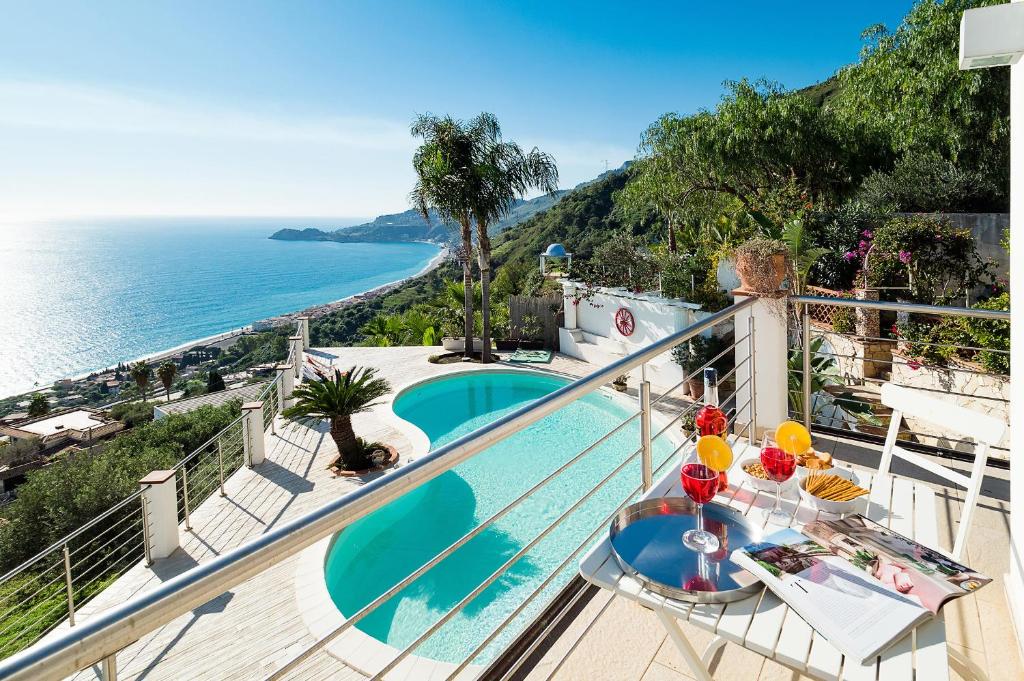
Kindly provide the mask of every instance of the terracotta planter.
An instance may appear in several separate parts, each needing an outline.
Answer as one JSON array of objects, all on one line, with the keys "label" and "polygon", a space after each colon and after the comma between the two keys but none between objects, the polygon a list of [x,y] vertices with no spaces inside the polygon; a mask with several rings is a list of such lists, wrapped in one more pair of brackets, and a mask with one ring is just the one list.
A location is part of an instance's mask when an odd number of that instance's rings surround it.
[{"label": "terracotta planter", "polygon": [[392,467],[398,462],[399,456],[398,452],[392,445],[383,444],[382,448],[386,453],[385,459],[380,465],[376,465],[362,470],[351,471],[340,468],[340,458],[335,460],[329,467],[335,477],[357,477],[371,473],[385,470]]},{"label": "terracotta planter", "polygon": [[704,394],[704,384],[702,378],[698,378],[694,377],[687,380],[688,395],[695,400],[699,400],[703,398]]},{"label": "terracotta planter", "polygon": [[786,275],[786,256],[781,254],[772,255],[771,261],[767,262],[741,255],[737,258],[736,269],[740,279],[741,288],[750,291],[760,293],[773,293],[779,291]]}]

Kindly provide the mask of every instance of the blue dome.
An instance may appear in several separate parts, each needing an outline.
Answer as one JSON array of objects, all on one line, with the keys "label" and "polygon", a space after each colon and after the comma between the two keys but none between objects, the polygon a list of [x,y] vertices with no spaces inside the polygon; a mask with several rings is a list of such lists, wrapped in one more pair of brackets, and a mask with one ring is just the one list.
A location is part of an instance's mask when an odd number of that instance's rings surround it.
[{"label": "blue dome", "polygon": [[567,257],[567,253],[565,247],[561,244],[555,243],[548,246],[544,254],[545,256],[563,258]]}]

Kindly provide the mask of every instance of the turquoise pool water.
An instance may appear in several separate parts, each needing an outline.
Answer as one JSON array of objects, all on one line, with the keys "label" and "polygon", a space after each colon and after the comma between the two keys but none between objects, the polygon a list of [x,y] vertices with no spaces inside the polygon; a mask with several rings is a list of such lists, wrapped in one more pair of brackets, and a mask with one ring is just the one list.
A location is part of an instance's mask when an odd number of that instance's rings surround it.
[{"label": "turquoise pool water", "polygon": [[[636,410],[607,395],[592,393],[374,512],[339,533],[326,560],[325,573],[329,594],[342,613],[350,616],[609,431]],[[357,624],[363,632],[402,650],[596,485],[639,446],[639,426],[635,421],[525,500],[519,506]],[[634,460],[503,575],[416,650],[415,654],[449,662],[460,662],[518,606],[641,482],[639,463]],[[396,414],[426,432],[433,449],[484,425],[565,385],[566,380],[538,373],[496,371],[461,374],[425,383],[401,394],[393,404]],[[577,569],[574,560],[492,645],[475,662],[485,663],[518,633]],[[663,437],[655,446],[655,465],[665,461],[673,447]]]}]

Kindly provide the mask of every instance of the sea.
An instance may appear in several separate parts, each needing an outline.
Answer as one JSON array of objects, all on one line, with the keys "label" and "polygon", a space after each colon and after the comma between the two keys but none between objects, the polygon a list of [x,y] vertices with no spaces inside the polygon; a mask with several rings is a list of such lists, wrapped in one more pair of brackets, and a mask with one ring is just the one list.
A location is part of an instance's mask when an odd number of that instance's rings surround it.
[{"label": "sea", "polygon": [[258,320],[349,297],[420,273],[440,251],[429,243],[352,243],[276,241],[267,237],[282,227],[334,229],[360,220],[289,218],[120,218],[97,220],[68,220],[50,223],[0,224],[0,398],[49,385],[61,378],[76,376],[251,324]]}]

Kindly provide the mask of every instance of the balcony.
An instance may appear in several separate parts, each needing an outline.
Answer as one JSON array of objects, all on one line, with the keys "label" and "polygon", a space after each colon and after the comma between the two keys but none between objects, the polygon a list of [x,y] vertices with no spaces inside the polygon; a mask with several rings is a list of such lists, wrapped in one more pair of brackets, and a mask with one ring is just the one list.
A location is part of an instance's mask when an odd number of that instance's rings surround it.
[{"label": "balcony", "polygon": [[[873,337],[826,328],[822,309],[878,310],[884,305],[817,298],[782,300],[747,299],[604,367],[561,355],[535,370],[501,365],[499,370],[545,375],[560,386],[539,399],[507,408],[489,424],[440,444],[436,432],[397,417],[391,398],[354,421],[360,437],[393,445],[401,455],[397,470],[354,477],[334,477],[327,468],[336,451],[323,425],[293,423],[277,415],[300,368],[375,366],[399,394],[433,380],[494,369],[426,361],[433,348],[304,348],[304,333],[294,336],[290,362],[240,420],[166,476],[154,478],[97,526],[106,528],[82,550],[72,538],[33,560],[49,580],[68,587],[67,617],[32,646],[0,663],[0,678],[332,678],[688,679],[693,673],[651,610],[641,601],[611,595],[575,577],[580,559],[604,537],[611,515],[649,488],[672,480],[694,437],[680,427],[701,403],[686,397],[681,382],[655,391],[647,379],[675,345],[728,326],[722,357],[730,360],[722,376],[722,405],[729,411],[733,448],[741,449],[754,434],[788,417],[811,421],[817,447],[869,476],[879,468],[881,436],[830,407],[840,386],[870,405],[876,386],[892,380],[900,360],[844,352],[843,339],[807,352],[820,336]],[[416,490],[581,399],[608,400],[616,421],[531,476],[501,478],[512,491],[477,492],[473,517],[432,554],[414,556],[409,568],[345,613],[352,620],[409,595],[402,587],[414,585],[494,526],[509,535],[495,559],[425,615],[418,630],[387,643],[341,617],[323,575],[331,538],[393,500]],[[1010,560],[1008,467],[998,446],[991,450],[963,560],[995,580],[982,591],[948,605],[944,611],[949,678],[1020,678],[1023,673],[1003,582]],[[811,642],[798,654],[777,655],[774,641],[768,657],[729,642],[712,657],[710,668],[715,679],[853,678],[842,662],[830,672],[810,664],[816,653]],[[919,468],[897,466],[896,475],[935,491],[939,545],[953,547],[966,494]],[[450,653],[438,653],[434,634],[479,606],[489,585],[526,584],[525,595],[465,632]],[[908,420],[902,434],[927,460],[970,474],[974,448]],[[606,464],[578,494],[555,495],[561,506],[529,507],[535,495],[595,458]],[[14,602],[0,624],[9,634],[25,630],[23,641],[39,630],[33,603]],[[835,354],[842,385],[815,390],[808,362]],[[91,554],[116,551],[117,578],[98,590],[90,581]],[[516,569],[549,536],[568,537],[554,560],[525,573]],[[525,509],[543,508],[545,520],[525,536],[510,534],[504,521]],[[710,642],[716,621],[679,625],[694,644]],[[729,502],[746,512],[765,502],[737,486]],[[624,396],[607,388],[613,378],[633,372]],[[428,406],[443,414],[451,405],[434,395]],[[977,395],[946,394],[953,402],[977,402]],[[401,520],[426,527],[430,520],[423,514]],[[932,308],[930,314],[969,314],[965,310]],[[358,562],[346,573],[353,582],[363,576]],[[591,496],[611,497],[598,507],[587,504]],[[166,546],[169,526],[178,545]],[[408,546],[391,547],[396,560]]]}]

